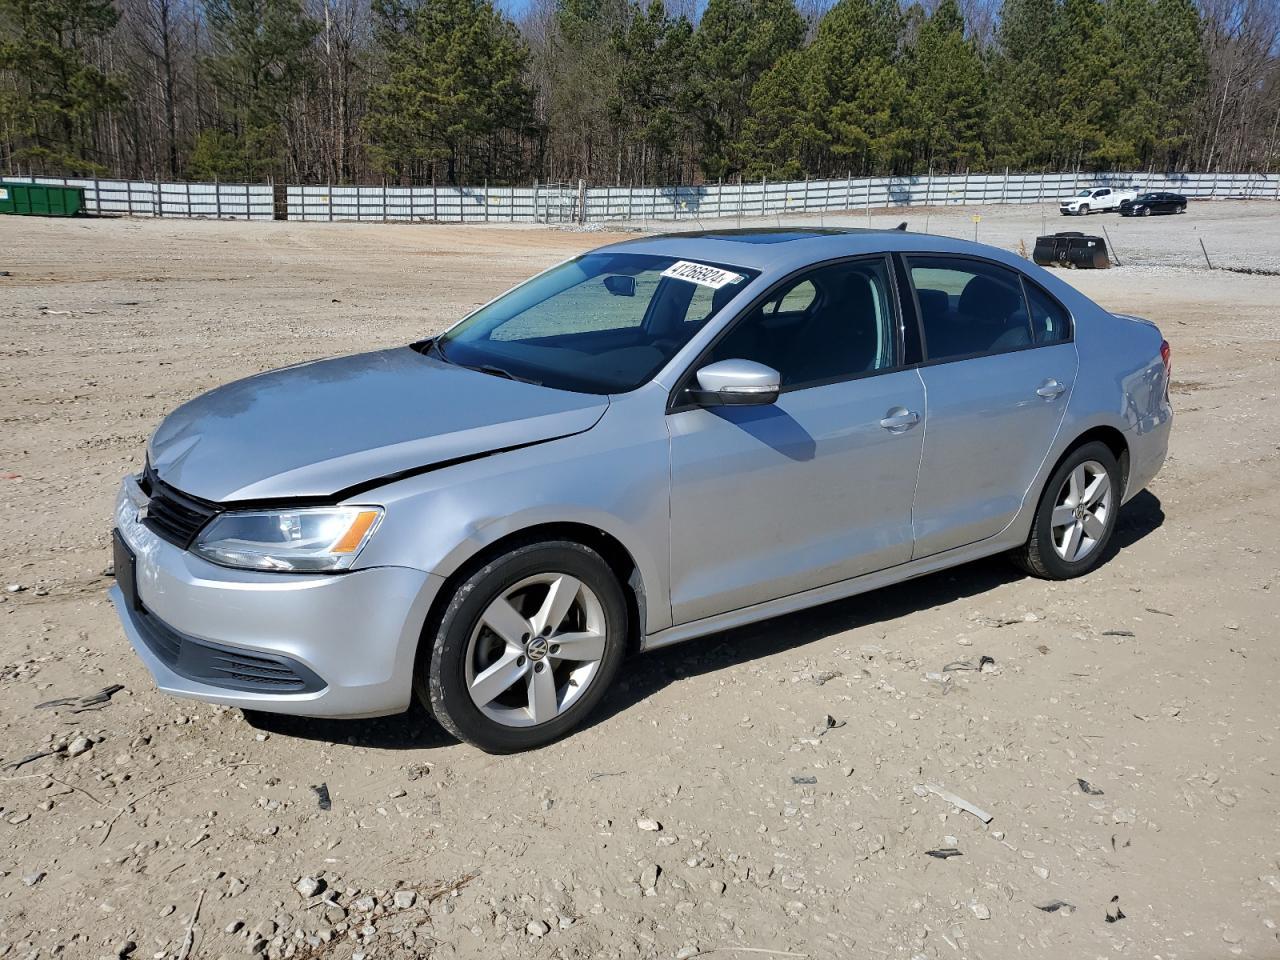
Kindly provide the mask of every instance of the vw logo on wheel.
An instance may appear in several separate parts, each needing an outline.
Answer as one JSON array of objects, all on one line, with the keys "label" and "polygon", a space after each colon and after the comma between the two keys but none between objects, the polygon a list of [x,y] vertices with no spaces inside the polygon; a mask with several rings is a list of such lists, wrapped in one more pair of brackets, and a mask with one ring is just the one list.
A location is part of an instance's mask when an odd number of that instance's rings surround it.
[{"label": "vw logo on wheel", "polygon": [[548,653],[549,645],[547,639],[541,636],[536,636],[529,641],[526,651],[529,660],[535,662],[542,660]]}]

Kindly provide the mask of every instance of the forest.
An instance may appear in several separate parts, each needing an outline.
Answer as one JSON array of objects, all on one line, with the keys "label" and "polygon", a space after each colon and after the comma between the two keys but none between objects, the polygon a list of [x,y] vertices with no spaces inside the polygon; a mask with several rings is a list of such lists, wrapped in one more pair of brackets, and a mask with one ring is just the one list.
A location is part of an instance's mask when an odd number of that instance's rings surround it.
[{"label": "forest", "polygon": [[670,184],[781,178],[1005,170],[1272,171],[1280,148],[1280,2],[1265,0],[803,0],[526,0],[500,7],[488,0],[0,0],[0,173],[289,183],[499,184],[586,181],[591,184]]}]

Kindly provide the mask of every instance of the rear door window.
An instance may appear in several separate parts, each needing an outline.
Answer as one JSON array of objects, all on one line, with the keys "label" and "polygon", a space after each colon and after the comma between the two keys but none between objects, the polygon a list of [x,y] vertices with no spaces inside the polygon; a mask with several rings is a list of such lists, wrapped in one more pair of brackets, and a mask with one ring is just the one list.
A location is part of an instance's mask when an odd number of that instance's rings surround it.
[{"label": "rear door window", "polygon": [[926,361],[939,361],[1006,352],[1034,345],[1020,277],[1015,271],[982,261],[942,256],[907,256],[906,261],[919,305]]}]

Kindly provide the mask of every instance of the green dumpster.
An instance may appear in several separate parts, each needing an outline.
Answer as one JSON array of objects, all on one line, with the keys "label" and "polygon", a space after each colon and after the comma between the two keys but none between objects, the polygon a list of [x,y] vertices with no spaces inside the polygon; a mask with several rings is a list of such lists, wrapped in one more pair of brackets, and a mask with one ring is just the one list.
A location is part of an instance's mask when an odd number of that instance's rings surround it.
[{"label": "green dumpster", "polygon": [[36,184],[0,182],[0,214],[51,216],[74,216],[81,212],[84,204],[84,188]]}]

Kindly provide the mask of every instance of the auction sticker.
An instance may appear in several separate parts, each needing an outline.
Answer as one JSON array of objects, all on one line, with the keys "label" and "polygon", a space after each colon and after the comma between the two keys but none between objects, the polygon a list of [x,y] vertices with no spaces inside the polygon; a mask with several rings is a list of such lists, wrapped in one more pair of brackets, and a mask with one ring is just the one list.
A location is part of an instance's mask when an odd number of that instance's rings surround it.
[{"label": "auction sticker", "polygon": [[662,276],[686,281],[716,289],[739,282],[743,279],[742,275],[715,267],[688,261],[679,261],[663,271]]}]

